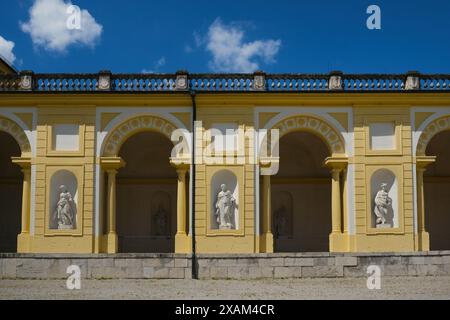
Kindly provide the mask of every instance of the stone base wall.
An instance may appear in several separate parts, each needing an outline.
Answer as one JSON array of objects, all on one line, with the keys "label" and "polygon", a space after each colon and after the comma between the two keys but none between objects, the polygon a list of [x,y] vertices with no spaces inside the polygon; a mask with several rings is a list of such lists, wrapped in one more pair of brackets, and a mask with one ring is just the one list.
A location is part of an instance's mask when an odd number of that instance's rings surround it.
[{"label": "stone base wall", "polygon": [[[219,254],[197,255],[194,261],[197,267],[199,279],[248,279],[271,278],[312,278],[335,277],[368,277],[367,268],[370,264],[380,266],[382,276],[450,276],[450,251],[435,251],[433,252],[407,253],[369,253],[347,254],[321,253],[291,253],[257,254],[246,255],[242,254]],[[142,254],[88,255],[0,254],[0,279],[65,279],[69,276],[66,272],[68,266],[77,264],[80,268],[82,279],[192,279],[192,256],[180,254]]]}]

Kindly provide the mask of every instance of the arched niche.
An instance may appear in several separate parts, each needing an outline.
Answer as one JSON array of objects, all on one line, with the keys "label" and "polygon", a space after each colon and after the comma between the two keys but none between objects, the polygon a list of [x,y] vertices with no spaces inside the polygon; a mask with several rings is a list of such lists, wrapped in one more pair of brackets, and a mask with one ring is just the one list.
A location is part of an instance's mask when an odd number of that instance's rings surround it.
[{"label": "arched niche", "polygon": [[70,170],[58,170],[52,176],[50,182],[50,196],[49,229],[59,230],[72,229],[76,229],[77,221],[78,195],[78,184],[76,176]]},{"label": "arched niche", "polygon": [[273,202],[272,206],[273,212],[273,234],[276,239],[291,238],[293,234],[293,198],[291,193],[287,191],[281,191],[273,194]]},{"label": "arched niche", "polygon": [[172,200],[170,194],[166,192],[162,191],[157,191],[152,195],[151,204],[151,233],[152,237],[170,238],[173,233],[173,229],[171,223],[172,210],[171,206]]},{"label": "arched niche", "polygon": [[371,181],[371,219],[370,223],[372,228],[399,228],[399,211],[398,188],[398,183],[396,175],[391,171],[387,169],[379,169],[372,174]]},{"label": "arched niche", "polygon": [[[236,176],[233,172],[224,169],[217,172],[212,176],[211,181],[211,188],[210,186],[211,194],[211,214],[212,212],[211,221],[211,229],[216,230],[222,229],[235,230],[239,230],[239,186],[238,181]],[[219,225],[218,218],[220,210],[220,203],[218,203],[219,197],[219,193],[221,197],[224,196],[224,192],[229,193],[230,199],[234,199],[234,205],[229,206],[228,217],[229,219],[226,218],[226,221],[230,223],[230,227],[224,227]],[[225,185],[225,188],[222,188],[222,185]]]}]

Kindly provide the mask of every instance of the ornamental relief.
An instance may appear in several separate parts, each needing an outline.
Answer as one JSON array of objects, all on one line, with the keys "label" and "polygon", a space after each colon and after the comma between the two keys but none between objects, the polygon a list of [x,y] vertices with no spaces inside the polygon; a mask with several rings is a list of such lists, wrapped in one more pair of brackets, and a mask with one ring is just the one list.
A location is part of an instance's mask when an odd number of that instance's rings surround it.
[{"label": "ornamental relief", "polygon": [[121,144],[129,137],[135,133],[145,130],[149,130],[156,131],[163,134],[170,139],[172,132],[177,128],[167,121],[161,118],[153,116],[141,116],[134,118],[130,119],[120,125],[110,133],[105,142],[104,156],[115,156],[119,151]]},{"label": "ornamental relief", "polygon": [[425,155],[426,148],[430,140],[438,133],[442,131],[449,130],[450,128],[450,116],[446,116],[435,120],[428,125],[422,133],[419,139],[417,147],[417,155]]},{"label": "ornamental relief", "polygon": [[31,148],[27,137],[23,129],[18,125],[14,122],[6,118],[0,117],[0,131],[3,131],[10,134],[12,136],[13,136],[18,143],[22,152],[30,152]]},{"label": "ornamental relief", "polygon": [[316,133],[326,141],[332,153],[345,153],[345,144],[339,133],[338,133],[329,125],[320,119],[309,116],[296,116],[283,120],[276,124],[273,128],[279,129],[280,133],[280,137],[290,132],[298,130],[304,130],[311,131]]}]

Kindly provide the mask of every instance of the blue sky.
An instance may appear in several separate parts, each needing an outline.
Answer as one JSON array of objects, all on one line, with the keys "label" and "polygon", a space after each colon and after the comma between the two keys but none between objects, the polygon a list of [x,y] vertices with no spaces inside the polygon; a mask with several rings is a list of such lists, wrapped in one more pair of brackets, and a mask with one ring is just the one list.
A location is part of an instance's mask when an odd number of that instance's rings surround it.
[{"label": "blue sky", "polygon": [[[250,0],[230,1],[202,0],[197,1],[89,0],[74,0],[70,3],[82,8],[81,30],[67,31],[59,20],[68,18],[56,10],[68,4],[69,0],[0,0],[0,53],[11,58],[18,70],[32,69],[36,72],[95,72],[105,69],[118,73],[161,72],[174,72],[180,69],[186,69],[191,72],[247,72],[259,69],[273,73],[295,72],[308,73],[320,73],[338,70],[348,73],[393,73],[417,70],[426,73],[450,73],[450,0],[409,1],[403,0],[376,1],[354,0],[298,0],[256,1]],[[381,30],[370,30],[366,27],[367,7],[374,4],[381,8]]]}]

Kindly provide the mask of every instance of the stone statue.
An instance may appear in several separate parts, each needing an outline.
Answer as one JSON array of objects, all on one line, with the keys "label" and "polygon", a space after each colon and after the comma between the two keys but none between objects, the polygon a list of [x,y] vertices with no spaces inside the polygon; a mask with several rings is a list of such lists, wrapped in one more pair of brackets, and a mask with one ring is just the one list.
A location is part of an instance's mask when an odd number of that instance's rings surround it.
[{"label": "stone statue", "polygon": [[377,193],[374,201],[375,205],[374,212],[377,218],[376,221],[377,228],[382,227],[389,227],[391,226],[386,224],[388,212],[392,205],[392,199],[389,197],[386,183],[382,183],[381,188]]},{"label": "stone statue", "polygon": [[76,205],[70,193],[65,185],[61,185],[59,188],[60,193],[59,195],[59,199],[56,205],[56,209],[54,213],[54,220],[56,224],[58,229],[74,229],[75,227],[76,209]]},{"label": "stone statue", "polygon": [[232,195],[230,190],[226,190],[226,185],[221,183],[221,191],[217,194],[216,210],[215,214],[217,218],[217,222],[219,226],[219,229],[233,229],[234,227],[233,225],[234,211],[236,204],[236,200]]},{"label": "stone statue", "polygon": [[167,236],[169,232],[168,231],[168,216],[167,212],[163,207],[162,203],[160,203],[156,212],[153,216],[152,227],[153,231],[152,234],[158,236]]},{"label": "stone statue", "polygon": [[286,229],[287,219],[286,208],[283,204],[275,213],[275,218],[276,224],[275,229],[277,238],[289,235]]}]

